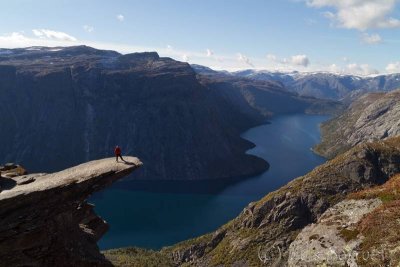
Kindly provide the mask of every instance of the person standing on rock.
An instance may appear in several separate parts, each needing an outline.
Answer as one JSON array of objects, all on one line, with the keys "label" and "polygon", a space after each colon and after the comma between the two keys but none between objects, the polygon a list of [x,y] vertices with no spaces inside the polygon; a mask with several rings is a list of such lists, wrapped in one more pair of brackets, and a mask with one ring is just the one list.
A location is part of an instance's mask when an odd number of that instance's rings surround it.
[{"label": "person standing on rock", "polygon": [[120,157],[122,161],[126,161],[122,158],[122,155],[121,148],[117,145],[114,150],[114,151],[116,158],[116,162],[118,162],[118,157]]}]

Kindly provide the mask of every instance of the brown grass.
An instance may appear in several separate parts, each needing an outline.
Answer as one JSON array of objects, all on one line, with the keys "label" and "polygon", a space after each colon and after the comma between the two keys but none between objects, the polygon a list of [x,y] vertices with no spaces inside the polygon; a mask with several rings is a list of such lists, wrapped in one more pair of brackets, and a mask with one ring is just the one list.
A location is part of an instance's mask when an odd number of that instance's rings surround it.
[{"label": "brown grass", "polygon": [[360,232],[356,229],[352,230],[344,228],[340,230],[340,236],[347,242],[351,241],[352,240],[356,239],[359,233]]},{"label": "brown grass", "polygon": [[389,202],[397,200],[400,200],[400,174],[398,174],[391,178],[389,181],[382,185],[358,192],[353,193],[349,195],[349,198],[354,199],[365,199],[380,198],[384,203]]},{"label": "brown grass", "polygon": [[[400,250],[394,250],[400,246],[400,229],[399,225],[400,217],[400,200],[396,200],[384,204],[384,205],[368,215],[360,222],[359,227],[361,233],[365,238],[362,243],[360,248],[361,250],[361,255],[358,259],[358,263],[362,266],[398,266],[400,263]],[[369,255],[369,257],[365,257],[365,255]]]},{"label": "brown grass", "polygon": [[357,230],[365,237],[360,247],[360,253],[357,260],[360,266],[398,266],[400,262],[400,235],[400,174],[393,177],[383,185],[355,193],[350,194],[348,198],[357,199],[363,199],[380,198],[384,203],[382,206],[365,216],[358,225]]}]

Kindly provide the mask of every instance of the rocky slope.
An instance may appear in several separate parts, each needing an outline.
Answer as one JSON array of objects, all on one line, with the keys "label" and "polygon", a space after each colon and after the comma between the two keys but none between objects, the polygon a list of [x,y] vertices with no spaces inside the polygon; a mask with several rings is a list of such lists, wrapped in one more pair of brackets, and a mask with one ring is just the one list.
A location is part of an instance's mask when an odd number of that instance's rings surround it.
[{"label": "rocky slope", "polygon": [[326,211],[320,218],[317,223],[304,228],[291,245],[289,251],[289,266],[318,266],[324,264],[331,266],[397,266],[400,262],[400,242],[399,238],[400,230],[398,224],[400,217],[399,205],[400,175],[396,175],[383,185],[351,194],[346,199]]},{"label": "rocky slope", "polygon": [[[0,55],[0,124],[2,128],[0,135],[0,162],[16,161],[32,171],[56,171],[92,159],[109,156],[116,144],[121,145],[124,154],[137,154],[146,164],[134,177],[138,179],[209,179],[251,175],[267,170],[268,164],[263,160],[244,153],[253,145],[239,137],[243,131],[264,122],[270,113],[302,112],[306,110],[320,111],[326,103],[315,99],[302,98],[287,92],[280,86],[270,83],[246,85],[247,89],[243,90],[236,86],[231,86],[228,94],[223,90],[217,90],[214,82],[203,83],[188,64],[161,57],[156,53],[138,53],[123,55],[113,51],[99,50],[84,46],[55,48],[37,47],[21,49],[3,49]],[[279,106],[274,102],[279,98]]]},{"label": "rocky slope", "polygon": [[328,266],[357,266],[357,251],[363,240],[356,238],[358,234],[357,226],[366,214],[370,213],[382,205],[381,199],[372,199],[370,200],[346,200],[339,203],[329,209],[321,216],[316,224],[305,227],[291,244],[289,250],[288,267],[313,266],[317,266],[325,263]]},{"label": "rocky slope", "polygon": [[6,178],[0,178],[0,225],[0,266],[112,266],[99,251],[97,242],[108,229],[108,224],[95,214],[92,205],[86,202],[87,198],[94,192],[102,189],[117,180],[129,174],[143,164],[135,157],[126,157],[126,163],[116,163],[114,158],[92,161],[60,172],[49,174],[31,174]]},{"label": "rocky slope", "polygon": [[349,151],[318,167],[303,177],[299,177],[280,189],[269,194],[257,202],[249,204],[238,217],[212,233],[165,248],[158,252],[144,251],[136,249],[123,249],[108,251],[105,255],[117,266],[135,266],[139,262],[153,262],[157,259],[171,266],[287,266],[289,257],[289,247],[304,227],[317,221],[326,210],[345,199],[347,194],[384,183],[391,176],[400,172],[400,137],[382,141],[358,145]]},{"label": "rocky slope", "polygon": [[322,138],[322,142],[314,148],[316,152],[325,157],[331,158],[339,154],[360,143],[377,140],[381,140],[400,135],[400,90],[396,90],[388,93],[373,93],[362,96],[356,101],[340,116],[322,124],[321,128]]}]

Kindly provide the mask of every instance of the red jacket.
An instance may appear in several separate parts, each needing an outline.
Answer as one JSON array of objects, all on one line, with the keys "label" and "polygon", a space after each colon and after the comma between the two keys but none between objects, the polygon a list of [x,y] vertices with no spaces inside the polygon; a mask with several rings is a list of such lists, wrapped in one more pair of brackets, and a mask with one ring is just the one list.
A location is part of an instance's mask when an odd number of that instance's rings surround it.
[{"label": "red jacket", "polygon": [[114,151],[116,156],[119,155],[121,155],[121,148],[120,147],[116,147]]}]

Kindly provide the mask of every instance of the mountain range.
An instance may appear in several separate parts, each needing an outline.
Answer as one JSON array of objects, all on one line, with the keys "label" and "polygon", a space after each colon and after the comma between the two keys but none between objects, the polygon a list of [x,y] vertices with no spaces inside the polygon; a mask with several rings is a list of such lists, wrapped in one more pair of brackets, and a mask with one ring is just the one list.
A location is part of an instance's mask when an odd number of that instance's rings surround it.
[{"label": "mountain range", "polygon": [[269,81],[274,81],[281,84],[290,91],[298,93],[301,96],[310,96],[323,99],[341,100],[348,103],[365,93],[372,92],[387,92],[395,89],[400,88],[400,74],[391,74],[367,76],[359,76],[355,75],[326,72],[286,72],[259,70],[246,70],[231,72],[223,71],[219,72],[203,66],[196,65],[192,65],[196,72],[204,74],[221,74],[252,79],[252,80]]},{"label": "mountain range", "polygon": [[342,107],[340,103],[308,97],[302,97],[295,93],[289,92],[279,83],[235,77],[221,78],[198,75],[189,64],[161,57],[156,52],[136,53],[123,55],[114,51],[100,50],[85,46],[70,47],[34,47],[19,49],[0,49],[0,107],[2,131],[0,135],[0,162],[19,162],[31,171],[57,171],[87,161],[112,155],[114,145],[121,145],[124,154],[134,154],[141,158],[145,166],[135,174],[135,179],[159,180],[163,179],[186,180],[211,179],[248,176],[263,172],[268,168],[268,163],[261,159],[244,153],[254,145],[240,138],[240,134],[247,129],[263,123],[273,114],[302,113],[331,113]]}]

